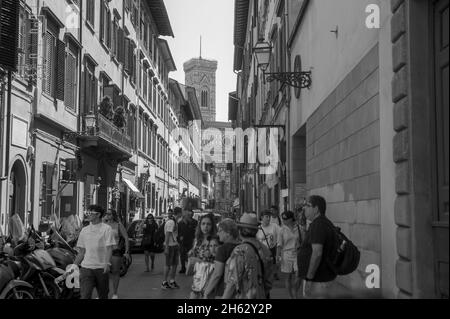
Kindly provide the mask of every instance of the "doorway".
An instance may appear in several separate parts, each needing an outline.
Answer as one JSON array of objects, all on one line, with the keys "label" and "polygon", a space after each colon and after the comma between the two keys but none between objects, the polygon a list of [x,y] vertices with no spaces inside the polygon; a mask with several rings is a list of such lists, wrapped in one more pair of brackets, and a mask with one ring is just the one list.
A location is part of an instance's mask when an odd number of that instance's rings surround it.
[{"label": "doorway", "polygon": [[18,214],[25,225],[27,224],[26,207],[26,194],[27,188],[25,168],[23,164],[19,159],[14,164],[11,171],[9,181],[9,190],[8,194],[9,208],[9,217],[13,216],[14,214]]}]

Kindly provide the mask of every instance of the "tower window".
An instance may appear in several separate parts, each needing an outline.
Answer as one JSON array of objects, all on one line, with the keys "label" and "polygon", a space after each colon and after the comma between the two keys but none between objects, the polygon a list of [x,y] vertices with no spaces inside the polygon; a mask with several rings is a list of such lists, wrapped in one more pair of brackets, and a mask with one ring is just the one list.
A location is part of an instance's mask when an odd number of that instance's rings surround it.
[{"label": "tower window", "polygon": [[201,96],[201,106],[207,108],[209,106],[208,99],[208,92],[206,91],[202,91]]}]

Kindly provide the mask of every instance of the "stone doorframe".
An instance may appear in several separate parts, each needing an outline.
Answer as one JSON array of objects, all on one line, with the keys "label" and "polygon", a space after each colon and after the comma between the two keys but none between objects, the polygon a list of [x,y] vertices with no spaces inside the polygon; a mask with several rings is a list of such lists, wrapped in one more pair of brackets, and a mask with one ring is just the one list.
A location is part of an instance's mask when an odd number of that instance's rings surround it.
[{"label": "stone doorframe", "polygon": [[434,257],[433,239],[431,226],[432,220],[433,203],[432,188],[432,162],[430,158],[432,147],[431,117],[432,103],[430,99],[432,68],[426,61],[432,61],[432,53],[429,49],[430,37],[430,21],[428,0],[391,0],[392,22],[393,65],[394,77],[392,83],[392,92],[394,107],[394,129],[396,133],[393,141],[394,161],[396,163],[395,178],[396,199],[395,204],[395,219],[397,226],[397,245],[398,259],[396,265],[396,283],[399,289],[398,298],[435,298]]}]

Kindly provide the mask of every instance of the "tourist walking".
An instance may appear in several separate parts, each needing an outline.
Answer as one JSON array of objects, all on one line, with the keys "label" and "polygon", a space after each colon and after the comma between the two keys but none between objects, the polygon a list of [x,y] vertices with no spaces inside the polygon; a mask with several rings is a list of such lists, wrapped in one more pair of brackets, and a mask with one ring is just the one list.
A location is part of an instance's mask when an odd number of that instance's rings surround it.
[{"label": "tourist walking", "polygon": [[176,275],[176,270],[178,265],[179,255],[179,245],[177,240],[178,234],[178,224],[175,218],[173,210],[169,208],[168,214],[168,218],[164,226],[165,239],[164,246],[164,252],[166,259],[166,263],[164,271],[164,280],[161,286],[162,289],[178,289],[180,288],[175,279]]},{"label": "tourist walking", "polygon": [[299,277],[305,280],[303,287],[303,296],[306,298],[326,298],[329,294],[334,281],[337,277],[326,261],[334,258],[333,249],[336,243],[336,236],[332,222],[326,216],[326,202],[324,198],[320,196],[310,196],[305,207],[305,216],[311,223],[306,233],[305,238],[299,252]]},{"label": "tourist walking", "polygon": [[86,216],[90,224],[82,229],[79,236],[77,244],[79,252],[75,260],[74,264],[81,265],[80,274],[80,285],[81,299],[91,299],[93,290],[96,287],[99,299],[108,299],[109,289],[109,276],[111,264],[111,260],[113,249],[117,244],[111,226],[101,222],[105,212],[103,208],[96,205],[91,205],[88,209]]},{"label": "tourist walking", "polygon": [[239,233],[236,222],[231,219],[225,219],[218,224],[218,232],[219,240],[223,244],[218,247],[214,262],[214,271],[210,280],[204,292],[204,299],[213,299],[217,296],[222,296],[224,292],[224,281],[225,265],[235,247],[239,245],[240,242],[239,237]]},{"label": "tourist walking", "polygon": [[[211,242],[217,234],[216,225],[214,221],[214,215],[208,214],[201,217],[198,223],[195,236],[194,245],[192,249],[188,254],[189,260],[187,270],[187,275],[200,275],[195,271],[196,265],[198,263],[206,262],[213,263],[215,256],[211,252],[210,248]],[[196,291],[192,291],[189,299],[196,299],[203,298],[203,293]]]},{"label": "tourist walking", "polygon": [[269,249],[256,239],[256,235],[258,231],[258,220],[256,214],[243,214],[238,225],[239,231],[243,242],[234,249],[225,266],[225,290],[222,299],[265,299],[270,298],[270,291],[272,287],[272,281],[273,261]]},{"label": "tourist walking", "polygon": [[112,299],[118,299],[118,291],[120,280],[120,270],[123,263],[123,257],[129,258],[129,240],[126,229],[120,221],[117,212],[114,210],[110,210],[104,215],[103,222],[111,227],[113,234],[113,236],[117,244],[113,248],[111,262],[111,276],[113,287],[113,294]]},{"label": "tourist walking", "polygon": [[154,244],[155,234],[158,228],[158,224],[157,224],[153,215],[149,214],[146,219],[143,225],[143,232],[142,247],[144,251],[145,257],[146,272],[150,272],[149,262],[151,258],[151,270],[154,271],[155,257],[155,246]]},{"label": "tourist walking", "polygon": [[179,231],[178,236],[179,234],[180,254],[180,259],[181,267],[180,274],[186,274],[186,265],[188,258],[188,252],[192,249],[195,237],[195,235],[198,223],[197,221],[193,219],[193,212],[189,209],[185,209],[183,213],[183,217],[179,224]]},{"label": "tourist walking", "polygon": [[300,292],[301,282],[298,277],[297,252],[299,248],[302,237],[300,227],[296,222],[294,213],[290,211],[282,213],[282,219],[284,224],[279,231],[277,259],[281,262],[281,271],[285,276],[285,286],[291,299],[300,299]]}]

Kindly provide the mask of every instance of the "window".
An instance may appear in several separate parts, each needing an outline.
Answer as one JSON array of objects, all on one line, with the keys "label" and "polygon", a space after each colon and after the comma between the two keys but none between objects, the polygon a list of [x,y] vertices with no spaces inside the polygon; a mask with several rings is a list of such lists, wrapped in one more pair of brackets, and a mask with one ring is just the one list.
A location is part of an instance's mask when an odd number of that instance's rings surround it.
[{"label": "window", "polygon": [[98,80],[95,76],[95,66],[91,61],[86,61],[84,77],[85,84],[84,103],[84,114],[95,113],[96,108],[98,100]]},{"label": "window", "polygon": [[41,216],[49,218],[52,214],[53,204],[54,198],[56,194],[56,190],[54,188],[55,180],[54,182],[55,170],[55,166],[51,163],[43,163],[41,174],[41,199],[40,197],[41,205]]},{"label": "window", "polygon": [[86,3],[86,19],[89,24],[93,27],[95,27],[95,1],[97,0],[87,0]]},{"label": "window", "polygon": [[148,132],[147,119],[144,118],[143,123],[143,130],[142,135],[143,133],[143,141],[142,150],[144,154],[147,154],[147,149],[148,145],[147,140]]},{"label": "window", "polygon": [[203,90],[201,94],[201,106],[205,108],[207,108],[209,106],[208,99],[208,91],[204,90]]},{"label": "window", "polygon": [[112,25],[111,20],[111,12],[105,0],[103,0],[102,3],[100,22],[100,39],[102,43],[106,45],[107,48],[111,49],[111,29]]},{"label": "window", "polygon": [[78,83],[78,48],[73,44],[69,41],[67,48],[66,54],[66,58],[65,85],[65,95],[64,93],[65,101],[65,106],[73,111],[77,111]]},{"label": "window", "polygon": [[130,107],[130,110],[128,114],[128,135],[130,136],[132,143],[132,148],[134,149],[136,146],[136,110],[132,107]]}]

